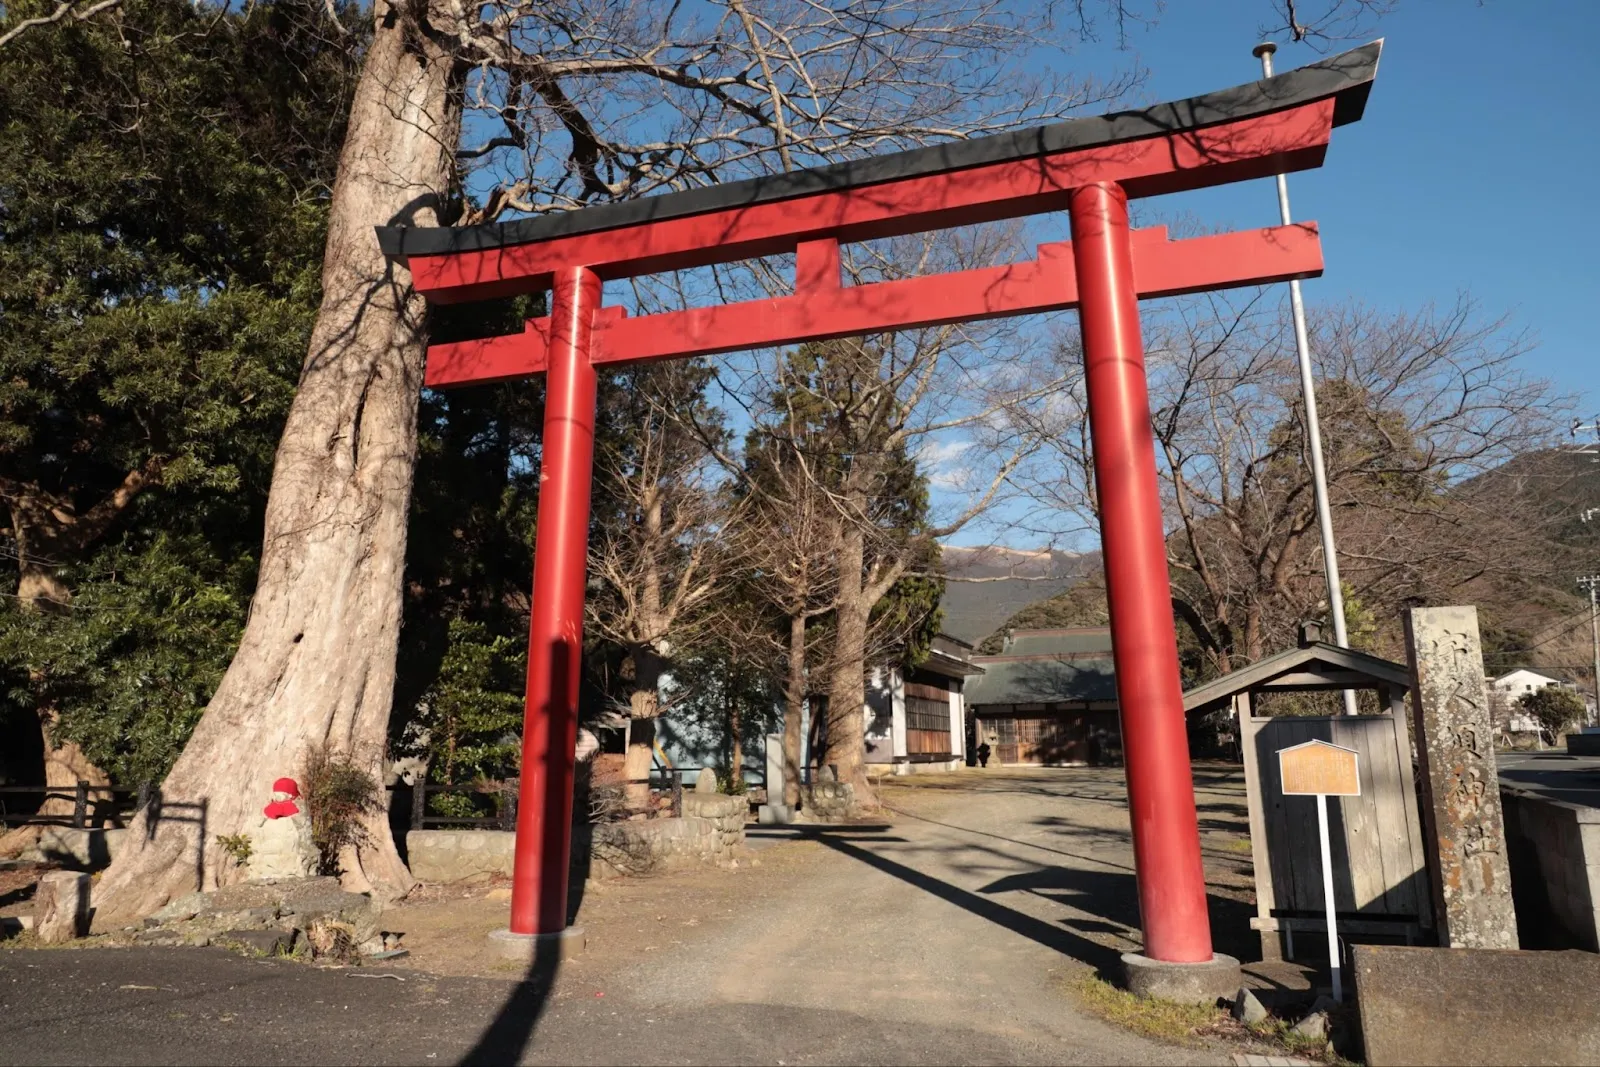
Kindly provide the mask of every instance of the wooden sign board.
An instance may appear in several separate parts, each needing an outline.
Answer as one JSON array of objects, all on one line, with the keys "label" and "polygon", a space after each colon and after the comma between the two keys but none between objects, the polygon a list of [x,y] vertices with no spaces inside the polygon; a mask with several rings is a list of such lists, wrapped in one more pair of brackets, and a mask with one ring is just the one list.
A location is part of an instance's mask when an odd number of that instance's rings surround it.
[{"label": "wooden sign board", "polygon": [[1319,740],[1313,740],[1278,751],[1283,795],[1342,795],[1354,796],[1360,794],[1358,755],[1356,751]]}]

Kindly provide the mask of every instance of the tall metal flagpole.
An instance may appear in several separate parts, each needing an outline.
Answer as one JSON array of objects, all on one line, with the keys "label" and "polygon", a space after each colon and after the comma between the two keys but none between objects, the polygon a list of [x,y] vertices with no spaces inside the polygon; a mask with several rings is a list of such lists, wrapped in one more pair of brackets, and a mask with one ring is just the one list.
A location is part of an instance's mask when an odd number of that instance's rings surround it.
[{"label": "tall metal flagpole", "polygon": [[[1325,567],[1330,613],[1336,644],[1341,647],[1349,647],[1343,598],[1331,518],[1307,328],[1299,281],[1293,278],[1289,283],[1292,313],[1305,411],[1315,498]],[[1281,172],[1276,179],[1281,222],[1286,226],[1292,223],[1286,178]],[[1253,54],[1261,60],[1264,78],[1273,76],[1272,56],[1277,45],[1265,41],[1253,48]],[[1352,716],[1357,713],[1356,693],[1346,689],[1343,693],[1345,713]]]}]

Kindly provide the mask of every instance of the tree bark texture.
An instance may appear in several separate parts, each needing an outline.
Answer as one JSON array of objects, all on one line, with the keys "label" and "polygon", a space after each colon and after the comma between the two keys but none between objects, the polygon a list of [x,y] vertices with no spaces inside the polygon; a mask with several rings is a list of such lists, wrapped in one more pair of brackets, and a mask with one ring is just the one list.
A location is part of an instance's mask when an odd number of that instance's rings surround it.
[{"label": "tree bark texture", "polygon": [[629,809],[636,811],[647,810],[650,802],[649,777],[653,762],[657,720],[660,712],[659,687],[663,663],[651,648],[641,647],[632,651],[634,678],[629,696],[629,714],[628,743],[624,763],[625,790]]},{"label": "tree bark texture", "polygon": [[743,726],[741,709],[738,698],[733,694],[731,688],[727,700],[728,728],[730,739],[730,753],[728,777],[728,789],[731,794],[736,792],[733,783],[743,781],[743,751],[742,734]]},{"label": "tree bark texture", "polygon": [[[372,228],[379,224],[435,225],[448,191],[461,114],[460,71],[449,50],[412,29],[416,18],[380,2],[376,30],[357,89],[333,195],[322,276],[323,299],[297,392],[277,454],[267,509],[260,577],[241,645],[196,730],[162,787],[160,799],[136,819],[123,849],[97,888],[96,927],[108,929],[130,923],[186,891],[213,889],[229,874],[216,835],[240,833],[264,805],[275,777],[299,777],[308,749],[323,745],[352,754],[381,782],[401,613],[407,518],[416,448],[416,416],[426,342],[424,304],[404,267],[383,258]],[[367,820],[368,843],[344,864],[346,887],[393,898],[412,883],[396,852],[384,813]]]},{"label": "tree bark texture", "polygon": [[806,618],[803,611],[790,615],[790,627],[785,695],[785,708],[782,756],[785,770],[782,803],[793,809],[798,803],[800,794],[803,721],[806,698]]},{"label": "tree bark texture", "polygon": [[835,651],[828,702],[827,743],[827,763],[834,765],[840,781],[853,783],[858,801],[868,802],[872,795],[865,776],[864,750],[865,666],[867,618],[863,595],[864,533],[859,523],[845,522],[839,540]]}]

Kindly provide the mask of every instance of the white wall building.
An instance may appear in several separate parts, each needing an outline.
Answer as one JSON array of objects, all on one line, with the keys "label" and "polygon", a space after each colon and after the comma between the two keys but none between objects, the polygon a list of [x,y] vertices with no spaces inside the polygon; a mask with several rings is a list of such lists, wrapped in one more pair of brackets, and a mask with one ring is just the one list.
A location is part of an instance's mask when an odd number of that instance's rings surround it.
[{"label": "white wall building", "polygon": [[1519,668],[1499,677],[1492,679],[1490,685],[1514,700],[1528,693],[1554,685],[1572,688],[1570,684],[1559,679],[1525,668]]}]

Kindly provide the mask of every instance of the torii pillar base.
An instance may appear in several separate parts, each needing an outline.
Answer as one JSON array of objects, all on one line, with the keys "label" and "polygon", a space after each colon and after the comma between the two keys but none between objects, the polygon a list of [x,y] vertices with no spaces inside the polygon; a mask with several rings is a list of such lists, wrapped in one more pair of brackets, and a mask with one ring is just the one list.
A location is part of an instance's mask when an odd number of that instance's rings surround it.
[{"label": "torii pillar base", "polygon": [[1210,961],[1197,963],[1174,963],[1156,960],[1137,953],[1122,954],[1124,988],[1142,998],[1214,1007],[1220,999],[1232,1000],[1243,984],[1240,960],[1227,955],[1215,953]]},{"label": "torii pillar base", "polygon": [[556,964],[580,955],[586,947],[586,934],[581,926],[570,926],[558,932],[546,934],[519,934],[506,929],[492,931],[487,937],[492,948],[502,959],[532,965]]}]

